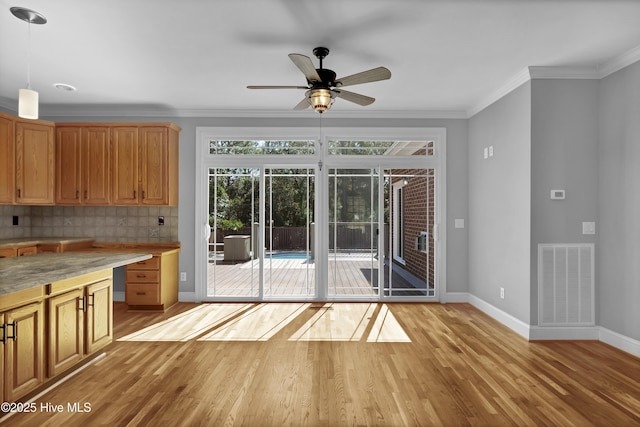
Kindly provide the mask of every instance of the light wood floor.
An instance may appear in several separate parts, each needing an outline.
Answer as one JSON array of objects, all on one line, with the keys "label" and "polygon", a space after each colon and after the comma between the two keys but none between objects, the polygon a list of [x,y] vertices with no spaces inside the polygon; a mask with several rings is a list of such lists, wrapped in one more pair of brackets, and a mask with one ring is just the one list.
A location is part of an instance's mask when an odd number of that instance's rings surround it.
[{"label": "light wood floor", "polygon": [[468,304],[429,304],[407,303],[371,304],[178,304],[164,314],[128,313],[122,304],[115,304],[116,338],[105,356],[36,401],[65,405],[69,402],[90,402],[91,413],[21,414],[11,417],[6,424],[20,426],[89,426],[98,425],[193,426],[316,426],[365,425],[388,426],[529,426],[627,426],[640,425],[640,359],[598,342],[528,342]]}]

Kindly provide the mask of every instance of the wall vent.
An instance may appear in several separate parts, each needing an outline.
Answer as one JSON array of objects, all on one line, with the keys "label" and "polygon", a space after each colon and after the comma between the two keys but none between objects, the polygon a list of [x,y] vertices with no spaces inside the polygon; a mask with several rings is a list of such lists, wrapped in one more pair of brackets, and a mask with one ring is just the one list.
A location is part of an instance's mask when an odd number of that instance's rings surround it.
[{"label": "wall vent", "polygon": [[594,244],[539,244],[538,249],[538,275],[539,315],[538,322],[540,326],[587,326],[595,324],[595,304],[594,299],[595,285],[594,262]]}]

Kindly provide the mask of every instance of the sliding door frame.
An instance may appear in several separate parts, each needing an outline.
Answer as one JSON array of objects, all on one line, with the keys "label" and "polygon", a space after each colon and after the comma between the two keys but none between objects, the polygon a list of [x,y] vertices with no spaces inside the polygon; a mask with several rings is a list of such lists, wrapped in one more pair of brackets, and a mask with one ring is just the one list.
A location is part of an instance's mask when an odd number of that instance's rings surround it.
[{"label": "sliding door frame", "polygon": [[[435,271],[436,296],[422,299],[426,301],[445,301],[446,289],[446,128],[378,128],[326,127],[319,130],[315,127],[196,127],[196,134],[194,234],[195,238],[195,302],[212,300],[207,294],[207,243],[209,234],[207,213],[208,197],[208,172],[210,167],[223,167],[236,166],[260,168],[271,167],[315,167],[316,183],[315,214],[318,237],[323,233],[323,228],[329,221],[324,211],[328,201],[327,181],[329,168],[371,168],[383,173],[387,169],[405,169],[411,167],[436,170],[436,213]],[[363,156],[330,155],[328,151],[328,140],[380,140],[435,141],[436,153],[432,156]],[[310,155],[211,155],[208,142],[215,140],[316,140],[315,153]],[[316,274],[317,290],[315,300],[328,301],[327,291],[328,277],[327,267],[328,239],[317,237],[315,250],[317,255]],[[421,298],[411,298],[375,296],[376,300],[404,300],[419,301]],[[379,233],[378,248],[381,248],[383,233]],[[227,298],[239,301],[243,298]],[[384,204],[381,198],[379,204]]]}]

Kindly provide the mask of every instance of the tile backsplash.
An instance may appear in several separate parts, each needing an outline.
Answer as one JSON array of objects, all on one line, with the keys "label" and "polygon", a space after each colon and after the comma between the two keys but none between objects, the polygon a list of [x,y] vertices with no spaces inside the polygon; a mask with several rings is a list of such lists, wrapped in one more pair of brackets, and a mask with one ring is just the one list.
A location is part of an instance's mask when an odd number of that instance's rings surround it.
[{"label": "tile backsplash", "polygon": [[[0,238],[33,237],[85,237],[92,238],[97,241],[124,242],[163,242],[178,241],[178,207],[161,207],[65,206],[0,206]],[[13,216],[19,216],[19,226],[13,226]],[[163,217],[165,225],[159,225],[159,217]]]}]

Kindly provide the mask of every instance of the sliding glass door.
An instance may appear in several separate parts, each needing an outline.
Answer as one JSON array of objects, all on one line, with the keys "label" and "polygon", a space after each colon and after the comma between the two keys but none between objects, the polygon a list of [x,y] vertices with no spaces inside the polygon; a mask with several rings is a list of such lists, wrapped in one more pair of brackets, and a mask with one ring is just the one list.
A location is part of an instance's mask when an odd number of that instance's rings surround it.
[{"label": "sliding glass door", "polygon": [[440,203],[444,178],[437,138],[399,141],[392,140],[327,139],[323,145],[311,140],[209,140],[209,150],[202,160],[206,167],[206,188],[198,191],[206,197],[206,219],[197,213],[196,222],[205,221],[206,257],[198,248],[196,265],[206,269],[204,290],[200,295],[202,300],[245,300],[256,301],[279,300],[438,300],[441,269],[441,247],[438,230],[443,218],[444,205]]}]

